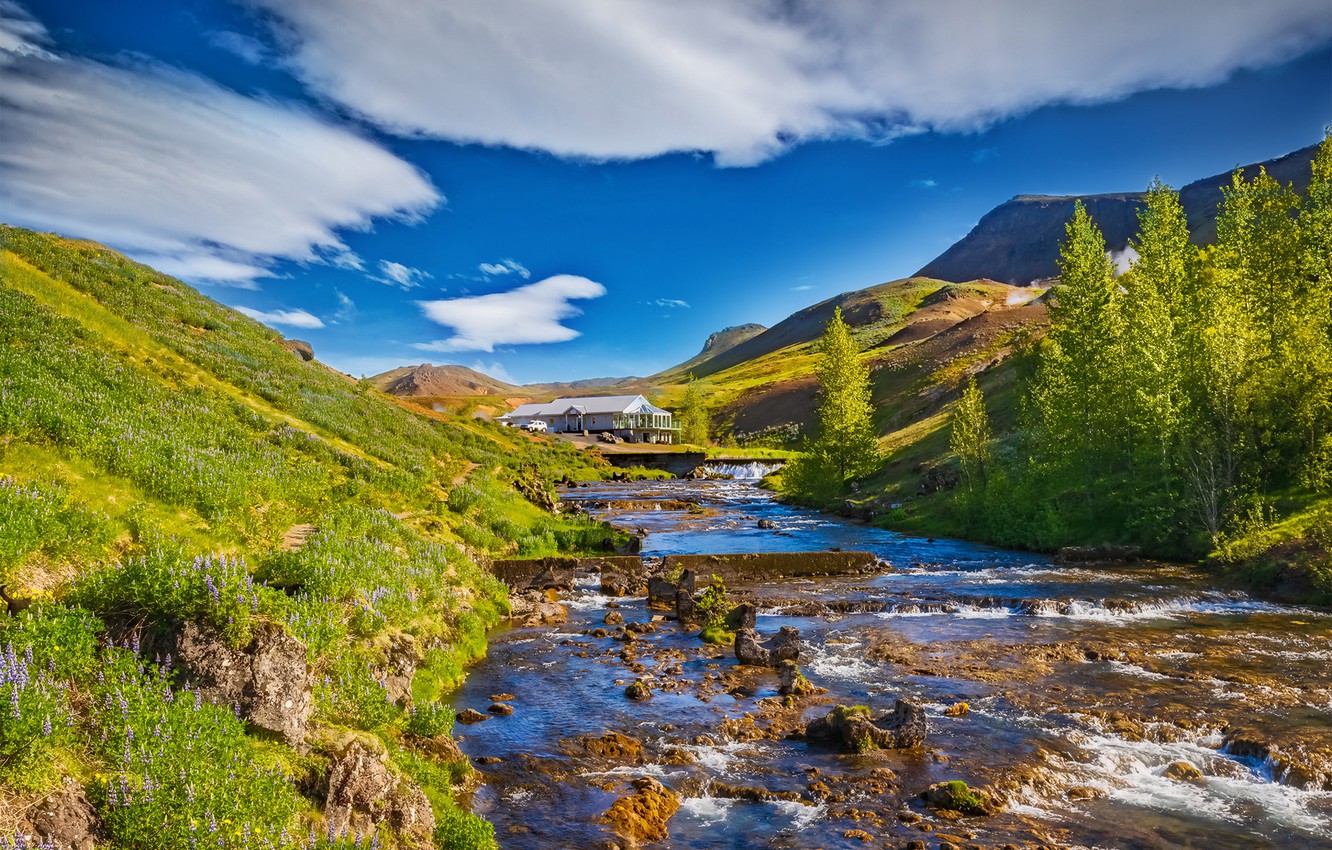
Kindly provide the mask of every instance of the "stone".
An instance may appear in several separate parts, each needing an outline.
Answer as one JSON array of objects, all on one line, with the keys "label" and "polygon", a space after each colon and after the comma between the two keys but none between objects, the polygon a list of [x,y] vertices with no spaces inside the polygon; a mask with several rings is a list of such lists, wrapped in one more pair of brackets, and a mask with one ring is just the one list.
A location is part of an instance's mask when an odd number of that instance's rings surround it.
[{"label": "stone", "polygon": [[642,777],[633,782],[634,794],[617,799],[602,817],[603,822],[610,824],[619,837],[626,841],[630,847],[636,847],[643,843],[663,841],[668,838],[667,823],[680,807],[679,798],[659,782],[649,777]]},{"label": "stone", "polygon": [[1194,765],[1185,761],[1175,761],[1166,766],[1163,772],[1163,776],[1177,781],[1190,782],[1202,782],[1204,777],[1201,771]]},{"label": "stone", "polygon": [[981,791],[969,788],[965,782],[954,780],[933,784],[919,795],[921,800],[932,809],[956,812],[964,816],[994,815],[1003,808],[987,794]]},{"label": "stone", "polygon": [[783,660],[798,661],[800,649],[798,628],[783,626],[776,635],[765,642],[760,642],[754,629],[742,629],[737,632],[735,642],[735,655],[740,664],[751,666],[776,667]]},{"label": "stone", "polygon": [[750,604],[739,604],[734,606],[725,618],[725,625],[728,631],[737,632],[743,629],[756,630],[757,608]]},{"label": "stone", "polygon": [[759,519],[756,524],[756,528],[764,530],[773,530],[777,528],[776,523],[770,519]]},{"label": "stone", "polygon": [[66,778],[60,790],[49,795],[26,815],[26,824],[22,831],[44,841],[51,846],[73,850],[92,850],[102,844],[97,840],[100,822],[94,806],[88,799],[82,785],[72,779]]},{"label": "stone", "polygon": [[803,696],[816,694],[823,690],[813,685],[802,673],[798,665],[789,660],[784,660],[778,665],[779,684],[778,693],[787,696]]},{"label": "stone", "polygon": [[950,717],[961,717],[967,715],[970,711],[968,702],[959,702],[945,708],[943,715]]},{"label": "stone", "polygon": [[803,735],[808,739],[832,743],[849,752],[865,752],[881,749],[900,749],[919,746],[925,739],[929,730],[924,709],[917,704],[903,700],[897,700],[892,711],[874,719],[866,706],[838,706],[826,715],[808,724]]},{"label": "stone", "polygon": [[674,607],[677,585],[658,577],[650,577],[647,584],[647,604],[648,608],[665,609],[670,609]]},{"label": "stone", "polygon": [[582,749],[591,754],[600,758],[613,761],[637,763],[643,760],[643,748],[641,742],[617,732],[608,732],[599,737],[586,736],[578,740]]},{"label": "stone", "polygon": [[385,654],[385,662],[378,672],[390,699],[397,705],[404,708],[410,708],[412,700],[411,685],[415,672],[424,657],[418,648],[414,637],[404,633],[396,633],[389,636]]},{"label": "stone", "polygon": [[295,339],[282,339],[279,343],[283,348],[294,354],[304,361],[308,362],[314,360],[314,354],[312,346],[309,342]]},{"label": "stone", "polygon": [[696,601],[693,595],[682,588],[676,590],[675,604],[676,620],[683,624],[696,622]]},{"label": "stone", "polygon": [[216,705],[235,707],[242,718],[257,730],[275,735],[294,747],[302,749],[313,707],[312,695],[313,673],[306,659],[306,645],[275,624],[263,623],[256,626],[251,640],[243,650],[233,650],[215,629],[192,621],[185,623],[175,637],[175,655],[186,671],[186,682],[199,691],[201,698]]},{"label": "stone", "polygon": [[608,611],[603,619],[603,623],[609,625],[614,625],[621,624],[625,621],[623,615],[617,611]]},{"label": "stone", "polygon": [[386,764],[386,754],[372,749],[359,739],[355,739],[330,759],[329,784],[325,804],[325,815],[330,831],[339,833],[345,830],[361,834],[369,833],[385,822],[402,838],[414,843],[422,843],[430,840],[435,828],[433,810],[423,791],[409,779],[395,775]]},{"label": "stone", "polygon": [[564,606],[548,600],[541,591],[528,591],[510,594],[511,611],[509,617],[523,627],[536,627],[558,625],[567,621],[568,611]]},{"label": "stone", "polygon": [[496,702],[489,706],[487,710],[490,714],[498,716],[511,716],[514,712],[513,707],[505,703],[500,702]]},{"label": "stone", "polygon": [[652,695],[651,688],[643,680],[639,679],[627,686],[624,693],[626,697],[632,700],[638,701],[650,699]]},{"label": "stone", "polygon": [[842,834],[843,839],[854,840],[862,842],[868,842],[873,840],[873,836],[869,833],[860,829],[847,829]]},{"label": "stone", "polygon": [[480,712],[472,708],[468,708],[456,715],[456,721],[465,725],[469,725],[479,723],[489,719],[487,715]]}]

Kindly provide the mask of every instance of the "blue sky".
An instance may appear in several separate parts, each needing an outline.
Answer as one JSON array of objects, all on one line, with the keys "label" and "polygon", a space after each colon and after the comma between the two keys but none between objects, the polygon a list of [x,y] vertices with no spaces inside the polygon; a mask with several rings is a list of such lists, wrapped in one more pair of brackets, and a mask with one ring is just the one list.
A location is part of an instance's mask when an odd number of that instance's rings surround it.
[{"label": "blue sky", "polygon": [[1174,185],[1314,143],[1332,120],[1332,6],[1325,0],[1092,3],[1048,0],[942,0],[932,3],[621,0],[243,0],[0,2],[0,220],[105,241],[314,346],[320,359],[355,375],[423,361],[461,363],[519,382],[652,373],[694,355],[710,331],[748,321],[770,324],[829,295],[908,275],[964,235],[987,210],[1016,194],[1129,191],[1158,175]]}]

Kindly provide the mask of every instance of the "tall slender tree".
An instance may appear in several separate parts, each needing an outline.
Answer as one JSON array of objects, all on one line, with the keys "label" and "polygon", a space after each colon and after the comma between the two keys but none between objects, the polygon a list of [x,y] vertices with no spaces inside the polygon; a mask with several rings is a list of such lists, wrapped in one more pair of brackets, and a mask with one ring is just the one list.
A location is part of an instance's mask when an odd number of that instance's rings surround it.
[{"label": "tall slender tree", "polygon": [[950,447],[959,459],[968,492],[973,493],[985,487],[993,461],[993,452],[989,419],[985,409],[984,397],[973,374],[969,380],[952,413],[952,425],[950,437]]},{"label": "tall slender tree", "polygon": [[859,349],[838,306],[818,345],[820,358],[815,369],[822,389],[818,411],[819,433],[816,444],[818,452],[825,457],[841,480],[862,476],[871,472],[877,467],[879,459],[877,433],[873,425],[870,376],[867,367],[861,362]]},{"label": "tall slender tree", "polygon": [[681,439],[685,444],[706,445],[710,440],[710,417],[700,384],[691,372],[687,379],[686,392],[680,406]]}]

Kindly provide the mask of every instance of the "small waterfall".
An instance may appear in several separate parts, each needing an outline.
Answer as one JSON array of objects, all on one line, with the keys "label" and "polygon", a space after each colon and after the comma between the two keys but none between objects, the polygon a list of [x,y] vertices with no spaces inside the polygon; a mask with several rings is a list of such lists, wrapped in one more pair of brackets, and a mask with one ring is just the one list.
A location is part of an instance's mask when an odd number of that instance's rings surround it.
[{"label": "small waterfall", "polygon": [[736,480],[758,480],[782,468],[784,461],[751,461],[749,462],[706,462],[703,467],[712,475],[727,475]]}]

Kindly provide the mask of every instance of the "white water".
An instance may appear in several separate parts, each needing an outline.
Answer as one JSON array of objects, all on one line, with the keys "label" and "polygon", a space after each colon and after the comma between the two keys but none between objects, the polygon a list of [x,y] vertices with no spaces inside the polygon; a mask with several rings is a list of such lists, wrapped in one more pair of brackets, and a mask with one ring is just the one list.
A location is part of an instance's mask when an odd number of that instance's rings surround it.
[{"label": "white water", "polygon": [[720,475],[729,475],[736,480],[756,481],[782,468],[783,462],[761,461],[754,461],[747,463],[704,463],[705,467],[710,473]]}]

